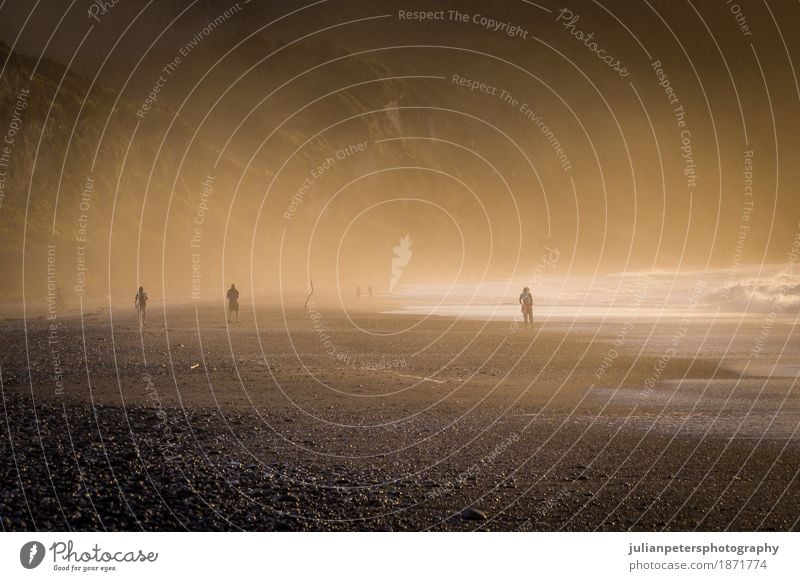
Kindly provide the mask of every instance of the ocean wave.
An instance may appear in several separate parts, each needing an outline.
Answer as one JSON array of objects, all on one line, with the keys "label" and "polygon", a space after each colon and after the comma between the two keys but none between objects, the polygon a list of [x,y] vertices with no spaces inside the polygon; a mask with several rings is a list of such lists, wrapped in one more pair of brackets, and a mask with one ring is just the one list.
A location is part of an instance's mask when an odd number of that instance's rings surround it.
[{"label": "ocean wave", "polygon": [[709,302],[738,310],[758,312],[777,310],[784,312],[800,312],[800,275],[790,274],[786,272],[763,278],[755,278],[734,281],[724,285],[719,291],[712,293],[709,297]]}]

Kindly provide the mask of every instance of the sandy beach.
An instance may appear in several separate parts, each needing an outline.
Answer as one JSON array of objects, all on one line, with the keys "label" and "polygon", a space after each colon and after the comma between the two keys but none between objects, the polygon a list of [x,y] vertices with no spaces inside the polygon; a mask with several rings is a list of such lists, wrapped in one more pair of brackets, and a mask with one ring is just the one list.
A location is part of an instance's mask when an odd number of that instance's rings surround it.
[{"label": "sandy beach", "polygon": [[759,330],[755,322],[692,323],[687,333],[674,322],[608,322],[603,325],[540,322],[528,331],[510,323],[336,310],[311,305],[311,309],[242,306],[242,323],[227,324],[222,306],[153,306],[141,333],[131,309],[59,315],[54,333],[45,317],[4,318],[2,332],[2,519],[5,530],[528,530],[798,530],[800,453],[797,429],[800,418],[800,400],[791,369],[762,363],[782,360],[776,353],[791,327],[775,327],[766,350],[745,370],[741,363]]}]

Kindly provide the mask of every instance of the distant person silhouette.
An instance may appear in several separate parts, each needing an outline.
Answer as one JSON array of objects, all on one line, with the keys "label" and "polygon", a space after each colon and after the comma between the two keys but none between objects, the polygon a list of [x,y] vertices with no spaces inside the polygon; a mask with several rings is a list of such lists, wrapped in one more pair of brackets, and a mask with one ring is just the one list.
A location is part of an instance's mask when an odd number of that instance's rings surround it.
[{"label": "distant person silhouette", "polygon": [[140,325],[142,327],[146,325],[146,315],[148,296],[144,290],[142,286],[140,286],[135,296],[135,306],[137,313]]},{"label": "distant person silhouette", "polygon": [[530,287],[525,287],[519,297],[519,302],[521,306],[521,310],[523,314],[525,327],[527,328],[530,322],[530,327],[533,327],[533,320],[532,316],[533,310],[533,297],[529,288]]},{"label": "distant person silhouette", "polygon": [[230,322],[234,312],[236,315],[236,322],[239,322],[239,291],[236,289],[235,284],[231,284],[231,287],[227,290],[228,308],[229,312],[228,317],[228,322]]},{"label": "distant person silhouette", "polygon": [[373,297],[373,289],[371,285],[372,284],[370,284],[367,289],[367,292],[370,299]]}]

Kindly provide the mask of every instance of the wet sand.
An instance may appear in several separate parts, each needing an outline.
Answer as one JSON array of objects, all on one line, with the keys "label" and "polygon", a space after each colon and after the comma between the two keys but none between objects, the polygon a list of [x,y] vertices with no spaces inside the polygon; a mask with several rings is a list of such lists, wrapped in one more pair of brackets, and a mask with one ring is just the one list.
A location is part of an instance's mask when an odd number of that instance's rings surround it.
[{"label": "wet sand", "polygon": [[[52,343],[46,318],[3,319],[0,517],[4,530],[758,530],[799,530],[800,498],[799,401],[793,376],[743,370],[736,357],[692,346],[709,329],[698,324],[668,353],[677,323],[604,326],[541,324],[528,331],[505,323],[314,309],[242,308],[242,323],[227,325],[221,306],[169,307],[165,321],[162,307],[152,304],[147,328],[141,333],[131,310],[95,311],[84,316],[60,314]],[[714,328],[715,336],[755,337],[758,327]],[[57,385],[53,357],[65,374]]]}]

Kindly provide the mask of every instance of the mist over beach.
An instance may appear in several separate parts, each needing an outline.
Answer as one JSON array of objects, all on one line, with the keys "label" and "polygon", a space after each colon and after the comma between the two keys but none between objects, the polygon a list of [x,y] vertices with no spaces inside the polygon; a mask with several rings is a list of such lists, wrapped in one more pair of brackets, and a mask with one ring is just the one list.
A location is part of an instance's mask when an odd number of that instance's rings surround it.
[{"label": "mist over beach", "polygon": [[421,2],[171,0],[151,2],[0,2],[0,523],[3,531],[795,531],[800,530],[800,340],[800,196],[797,58],[800,4],[629,2]]}]

